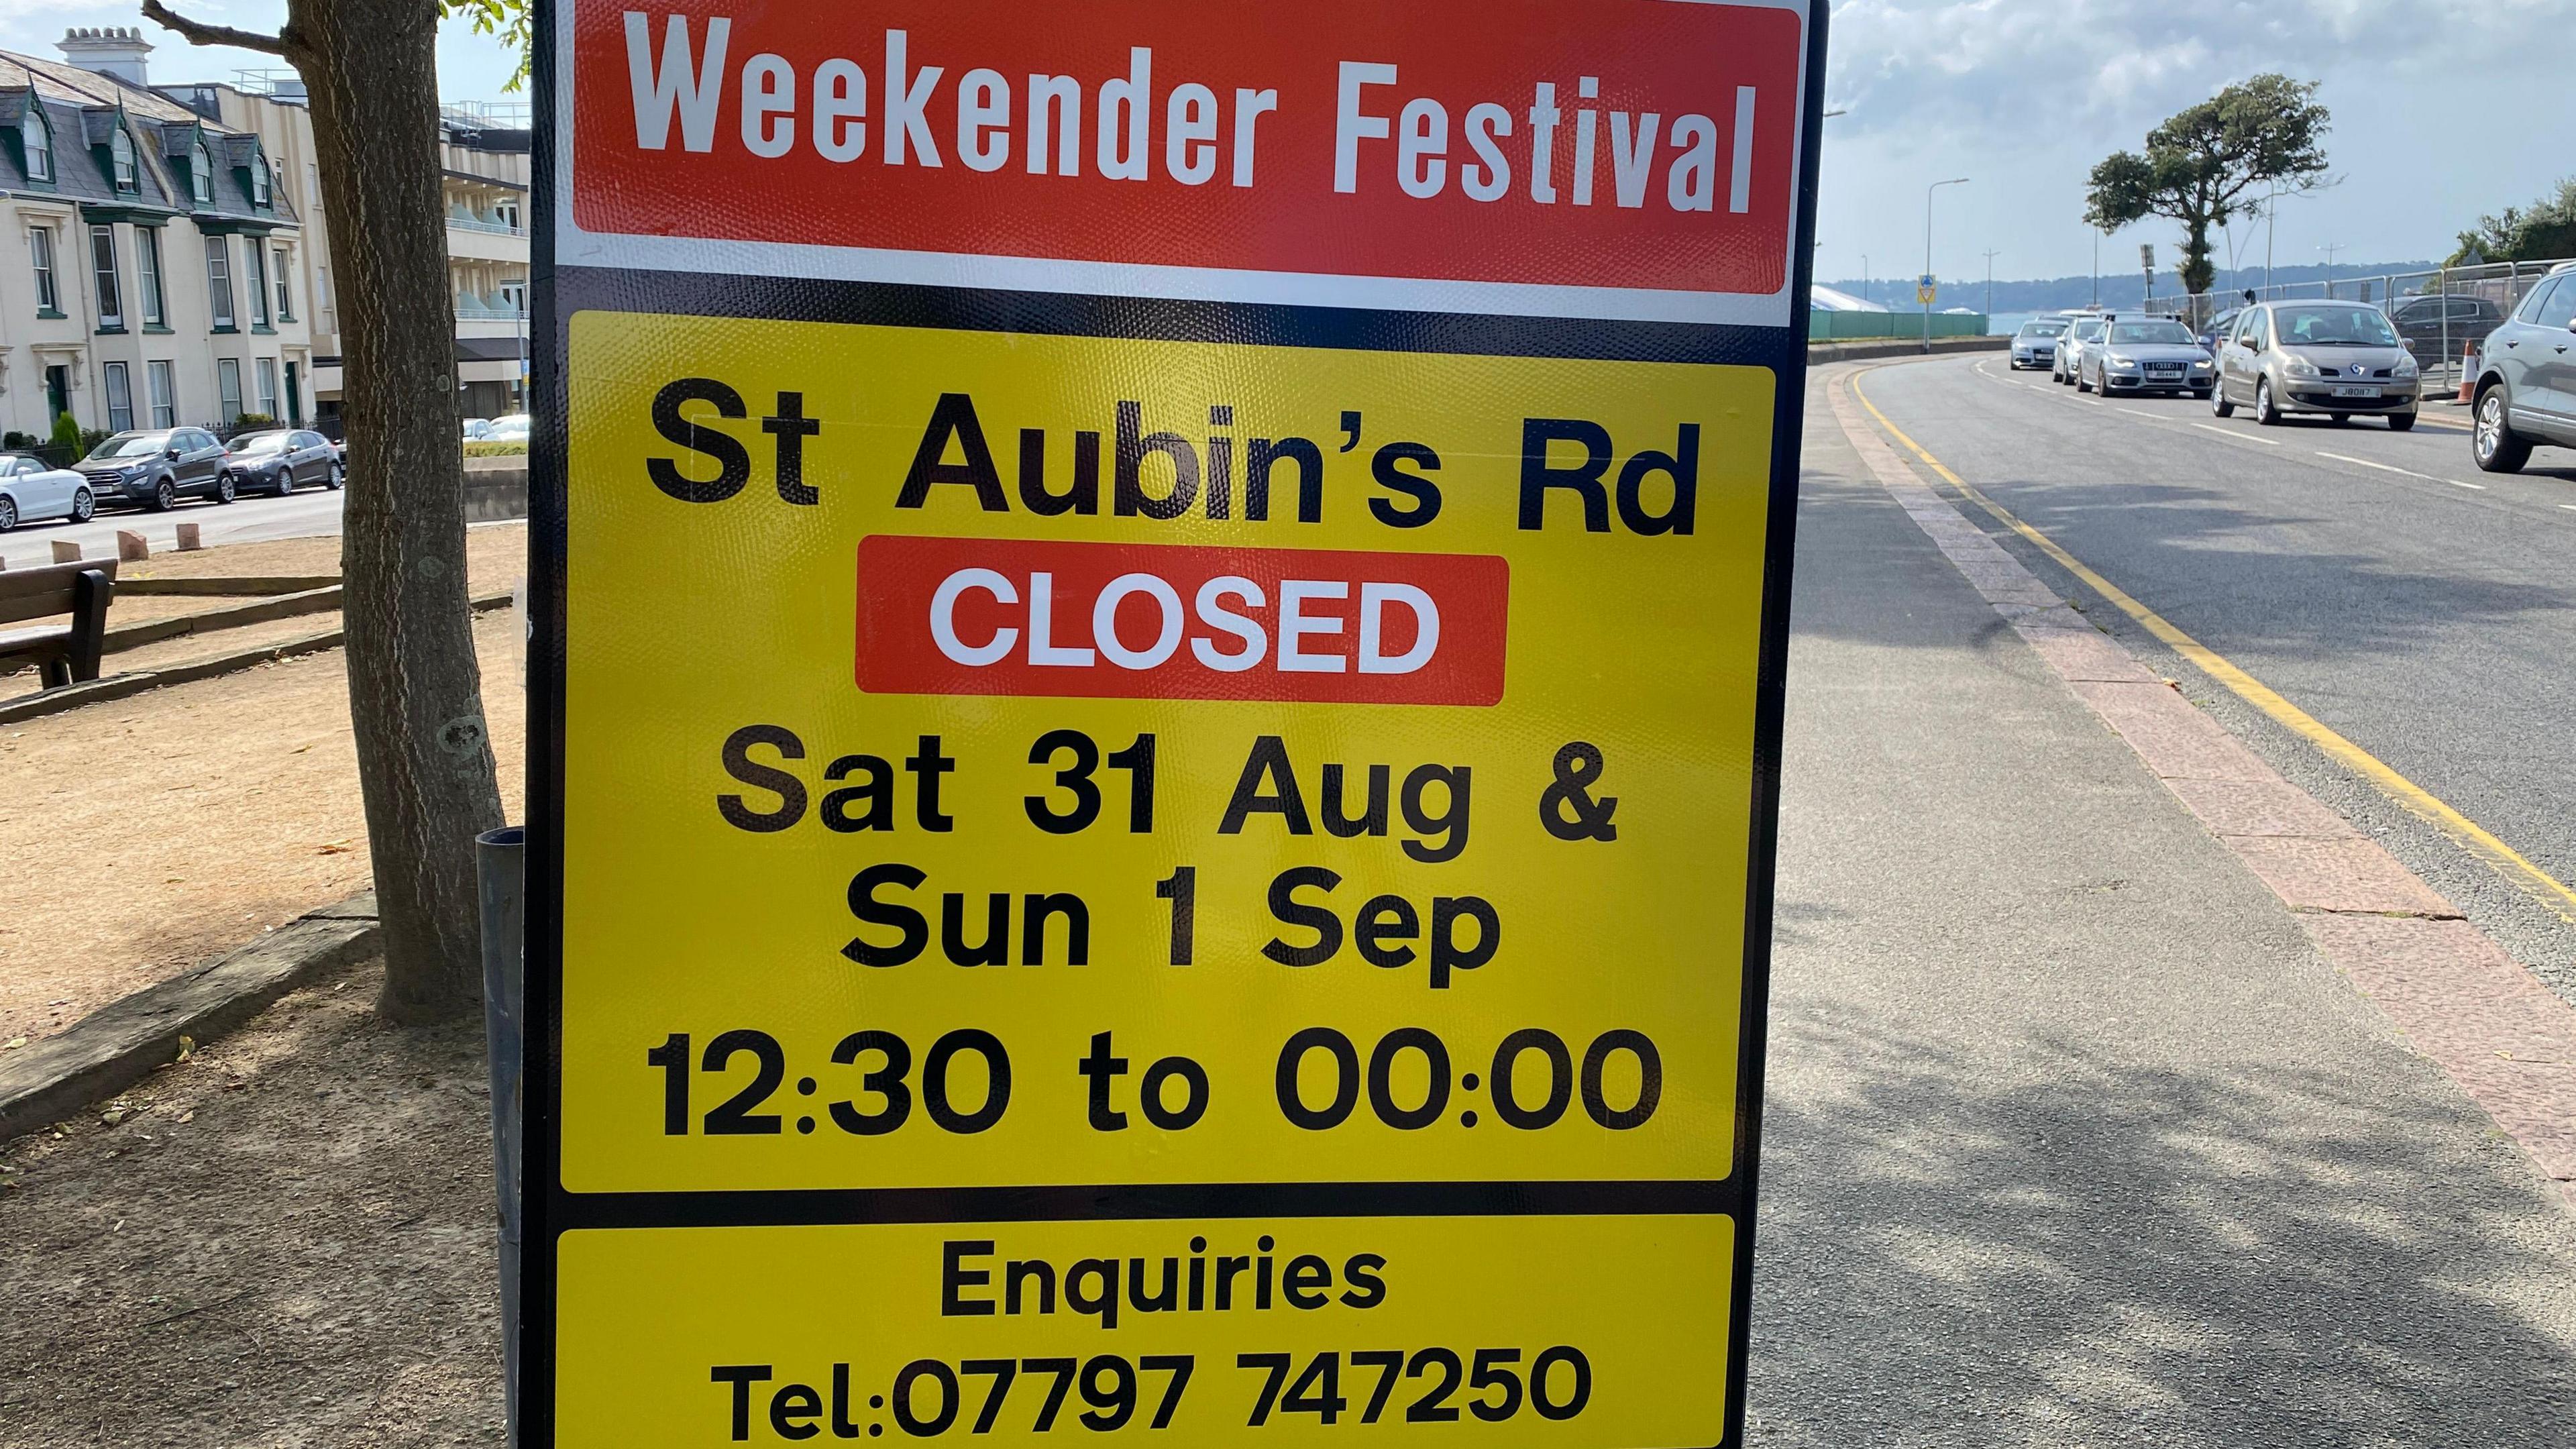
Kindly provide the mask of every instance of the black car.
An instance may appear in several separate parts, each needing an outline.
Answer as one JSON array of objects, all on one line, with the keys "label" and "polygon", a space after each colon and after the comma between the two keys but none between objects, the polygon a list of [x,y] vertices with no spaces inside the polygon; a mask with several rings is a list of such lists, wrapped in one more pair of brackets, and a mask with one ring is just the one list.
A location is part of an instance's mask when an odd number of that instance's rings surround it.
[{"label": "black car", "polygon": [[2478,357],[2480,370],[2475,385],[2473,459],[2483,471],[2518,472],[2536,444],[2576,448],[2576,263],[2559,267],[2532,289],[2512,315],[2483,340]]},{"label": "black car", "polygon": [[2426,364],[2458,360],[2463,349],[2478,342],[2505,321],[2503,310],[2494,302],[2482,296],[2431,295],[2405,299],[2387,310],[2404,343]]},{"label": "black car", "polygon": [[284,497],[305,483],[317,483],[329,488],[338,488],[342,480],[341,464],[335,448],[317,433],[305,430],[265,430],[239,435],[231,441],[225,466],[238,489],[256,489]]},{"label": "black car", "polygon": [[168,510],[183,496],[213,496],[220,504],[232,501],[235,486],[224,466],[227,454],[222,443],[206,429],[184,428],[120,432],[109,437],[75,466],[88,480],[97,503],[118,502],[136,504],[156,512]]}]

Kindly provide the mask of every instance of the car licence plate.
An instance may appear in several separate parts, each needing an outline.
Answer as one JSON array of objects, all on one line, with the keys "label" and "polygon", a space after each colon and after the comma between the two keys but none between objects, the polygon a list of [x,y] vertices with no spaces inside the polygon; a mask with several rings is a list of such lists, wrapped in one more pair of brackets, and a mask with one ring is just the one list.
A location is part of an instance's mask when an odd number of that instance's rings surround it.
[{"label": "car licence plate", "polygon": [[2332,396],[2339,398],[2377,398],[2380,394],[2381,389],[2371,386],[2338,385],[2331,389]]}]

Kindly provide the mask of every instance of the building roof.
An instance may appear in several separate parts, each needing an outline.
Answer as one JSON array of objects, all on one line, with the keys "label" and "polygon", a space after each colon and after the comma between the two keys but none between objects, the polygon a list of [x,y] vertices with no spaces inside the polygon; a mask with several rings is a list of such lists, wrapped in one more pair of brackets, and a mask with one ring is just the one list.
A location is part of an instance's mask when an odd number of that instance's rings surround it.
[{"label": "building roof", "polygon": [[[0,51],[0,193],[55,197],[97,208],[186,215],[221,229],[295,228],[299,223],[287,188],[271,183],[269,207],[256,204],[249,169],[262,161],[258,137],[221,126],[151,89],[63,63]],[[41,106],[52,138],[54,179],[48,182],[29,179],[16,133],[29,105]],[[138,186],[134,192],[118,192],[109,171],[108,146],[121,113],[133,139]],[[196,204],[185,168],[197,139],[203,139],[214,162],[210,204]]]}]

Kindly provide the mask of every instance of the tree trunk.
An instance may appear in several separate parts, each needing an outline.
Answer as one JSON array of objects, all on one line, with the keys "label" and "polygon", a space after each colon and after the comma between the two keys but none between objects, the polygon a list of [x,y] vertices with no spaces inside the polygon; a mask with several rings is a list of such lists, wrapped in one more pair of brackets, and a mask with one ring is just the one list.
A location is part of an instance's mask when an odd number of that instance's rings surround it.
[{"label": "tree trunk", "polygon": [[441,199],[435,56],[437,0],[294,0],[282,39],[310,94],[339,310],[349,457],[343,527],[344,615],[350,704],[387,967],[379,1010],[398,1021],[426,1021],[464,1012],[480,1002],[479,916],[472,840],[502,821],[467,599],[462,475],[451,304]]},{"label": "tree trunk", "polygon": [[2187,218],[2183,265],[2177,271],[2186,293],[2195,296],[2206,294],[2214,283],[2215,269],[2209,232],[2210,222],[2206,214]]}]

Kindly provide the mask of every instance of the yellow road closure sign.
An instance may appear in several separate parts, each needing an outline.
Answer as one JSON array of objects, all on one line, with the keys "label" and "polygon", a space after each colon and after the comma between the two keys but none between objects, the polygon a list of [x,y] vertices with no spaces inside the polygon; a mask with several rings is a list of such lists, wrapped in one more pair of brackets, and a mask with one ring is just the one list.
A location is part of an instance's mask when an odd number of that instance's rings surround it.
[{"label": "yellow road closure sign", "polygon": [[1791,531],[1822,17],[1799,5],[1444,0],[1395,15],[1356,0],[1285,14],[1118,0],[1075,13],[1017,3],[687,3],[637,10],[566,7],[542,15],[535,570],[526,1240],[518,1333],[525,1443],[629,1446],[932,1438],[1685,1446],[1739,1441]]}]

